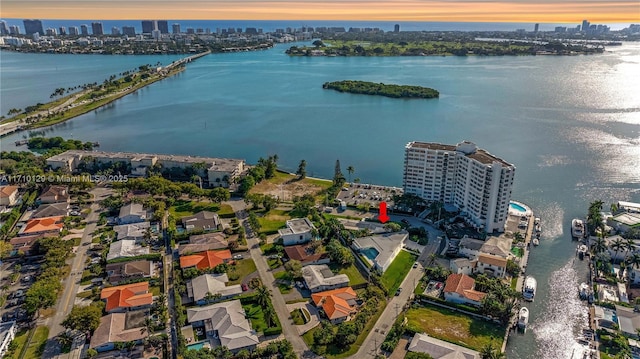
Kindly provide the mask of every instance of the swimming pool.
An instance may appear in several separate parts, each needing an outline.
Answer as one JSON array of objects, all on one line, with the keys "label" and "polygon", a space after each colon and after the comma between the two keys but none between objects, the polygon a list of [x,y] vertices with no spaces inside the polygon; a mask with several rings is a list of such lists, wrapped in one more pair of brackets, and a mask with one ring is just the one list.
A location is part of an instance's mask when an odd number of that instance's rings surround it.
[{"label": "swimming pool", "polygon": [[368,248],[362,250],[361,252],[369,259],[373,261],[379,254],[379,253],[376,249],[372,247],[368,247]]},{"label": "swimming pool", "polygon": [[193,344],[187,345],[187,349],[190,350],[198,350],[203,348],[205,343],[203,342],[198,342]]},{"label": "swimming pool", "polygon": [[527,213],[527,209],[517,203],[513,202],[510,202],[509,207],[510,205],[510,208],[519,212]]}]

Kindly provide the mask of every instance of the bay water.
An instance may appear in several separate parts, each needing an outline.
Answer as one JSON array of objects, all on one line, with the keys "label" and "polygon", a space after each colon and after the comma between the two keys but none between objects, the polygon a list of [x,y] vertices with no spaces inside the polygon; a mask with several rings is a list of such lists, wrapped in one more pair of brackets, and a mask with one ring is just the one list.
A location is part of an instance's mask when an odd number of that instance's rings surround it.
[{"label": "bay water", "polygon": [[[606,203],[619,200],[640,201],[640,81],[640,43],[627,43],[607,49],[603,55],[581,56],[463,57],[289,57],[283,53],[289,45],[278,45],[267,51],[209,55],[189,64],[184,72],[146,87],[103,108],[41,131],[46,135],[100,142],[100,150],[168,153],[239,158],[255,163],[258,158],[278,153],[280,167],[294,172],[300,160],[305,158],[309,175],[331,178],[336,159],[340,159],[344,171],[349,164],[355,167],[354,177],[364,182],[401,186],[404,144],[413,140],[454,144],[466,139],[517,166],[513,198],[529,205],[542,220],[543,238],[539,247],[533,248],[527,272],[538,279],[538,295],[531,307],[530,330],[524,335],[512,335],[507,350],[508,358],[570,358],[580,326],[586,325],[586,308],[577,299],[577,285],[586,279],[586,264],[575,259],[575,246],[569,232],[571,218],[584,215],[589,202],[599,198]],[[125,56],[21,54],[2,51],[0,55],[0,109],[4,115],[10,109],[47,101],[54,89],[98,81],[146,63],[171,63],[177,56]],[[440,99],[409,100],[340,93],[321,89],[324,82],[348,79],[425,86],[440,90]],[[28,135],[21,133],[1,138],[0,149],[15,150],[14,142]]]}]

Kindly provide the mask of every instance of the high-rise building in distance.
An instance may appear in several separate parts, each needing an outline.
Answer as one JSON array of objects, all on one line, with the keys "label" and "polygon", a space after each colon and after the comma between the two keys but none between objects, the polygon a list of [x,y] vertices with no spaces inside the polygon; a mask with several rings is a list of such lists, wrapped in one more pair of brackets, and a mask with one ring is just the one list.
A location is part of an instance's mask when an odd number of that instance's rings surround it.
[{"label": "high-rise building in distance", "polygon": [[400,26],[399,24],[395,24],[394,27],[394,32],[398,33],[400,30]]},{"label": "high-rise building in distance", "polygon": [[589,30],[590,24],[588,20],[583,20],[582,22],[581,31],[586,32]]},{"label": "high-rise building in distance", "polygon": [[142,33],[145,34],[151,34],[154,29],[156,29],[156,22],[152,20],[142,20]]},{"label": "high-rise building in distance", "polygon": [[82,24],[80,27],[82,37],[83,36],[87,36],[89,35],[88,32],[88,26],[86,24]]},{"label": "high-rise building in distance", "polygon": [[9,30],[5,21],[0,21],[0,35],[7,35],[9,34]]},{"label": "high-rise building in distance", "polygon": [[181,31],[180,25],[179,23],[176,23],[172,24],[172,33],[175,34],[179,34]]},{"label": "high-rise building in distance", "polygon": [[503,232],[507,217],[515,172],[514,166],[480,148],[471,142],[465,141],[455,145],[448,145],[436,143],[410,142],[405,147],[403,186],[405,193],[414,194],[428,201],[437,201],[456,206],[466,217],[469,223],[489,233],[494,231]]},{"label": "high-rise building in distance", "polygon": [[158,20],[156,21],[157,31],[158,29],[161,33],[162,34],[167,34],[169,33],[168,22],[167,20]]},{"label": "high-rise building in distance", "polygon": [[68,32],[70,36],[78,36],[79,34],[79,28],[75,26],[73,26],[68,28]]},{"label": "high-rise building in distance", "polygon": [[35,33],[39,33],[40,35],[44,35],[45,33],[41,21],[36,19],[24,19],[23,22],[25,30],[26,35],[31,35]]},{"label": "high-rise building in distance", "polygon": [[534,31],[536,34],[539,30],[539,23],[536,23],[534,26]]},{"label": "high-rise building in distance", "polygon": [[58,34],[62,36],[66,36],[67,35],[67,31],[65,27],[64,26],[60,26],[58,30]]},{"label": "high-rise building in distance", "polygon": [[131,36],[135,36],[135,28],[132,26],[124,26],[123,25],[122,30],[123,35]]},{"label": "high-rise building in distance", "polygon": [[95,35],[102,35],[104,34],[102,22],[94,22],[91,24],[92,30],[92,34]]},{"label": "high-rise building in distance", "polygon": [[115,27],[112,27],[111,31],[111,35],[116,36],[120,36],[120,30],[119,28],[114,26]]},{"label": "high-rise building in distance", "polygon": [[[10,27],[9,25],[9,34],[14,35],[20,35],[20,29],[19,27],[15,25],[11,25]],[[35,34],[40,34],[36,32]]]}]

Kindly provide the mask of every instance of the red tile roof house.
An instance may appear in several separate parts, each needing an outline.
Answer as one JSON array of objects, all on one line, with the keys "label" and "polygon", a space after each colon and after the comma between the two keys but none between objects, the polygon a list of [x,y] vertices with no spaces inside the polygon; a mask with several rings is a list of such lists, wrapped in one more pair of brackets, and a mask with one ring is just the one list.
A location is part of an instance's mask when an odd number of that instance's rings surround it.
[{"label": "red tile roof house", "polygon": [[323,264],[327,264],[331,261],[326,252],[322,253],[313,253],[312,250],[311,245],[307,244],[303,245],[298,245],[288,246],[284,248],[285,251],[290,260],[296,260],[301,262],[302,266],[311,265]]},{"label": "red tile roof house", "polygon": [[196,254],[184,256],[180,257],[180,266],[182,269],[191,268],[195,268],[199,270],[210,269],[214,268],[219,265],[228,262],[232,257],[230,250],[226,250],[214,251],[208,251]]},{"label": "red tile roof house", "polygon": [[18,233],[19,236],[23,236],[40,234],[51,233],[60,233],[64,227],[63,216],[56,216],[54,217],[49,217],[34,219],[29,220],[20,230]]},{"label": "red tile roof house", "polygon": [[105,311],[108,313],[114,313],[123,312],[150,307],[153,302],[152,293],[149,293],[149,282],[141,282],[136,283],[106,288],[104,288],[101,293],[101,299],[106,301]]},{"label": "red tile roof house", "polygon": [[348,320],[357,312],[357,302],[356,304],[357,294],[351,287],[345,287],[312,294],[312,299],[314,303],[318,308],[322,308],[326,316],[334,325]]},{"label": "red tile roof house", "polygon": [[474,279],[464,274],[451,274],[447,279],[443,292],[446,301],[461,304],[468,304],[480,307],[482,299],[486,296],[486,293],[474,290],[475,281]]}]

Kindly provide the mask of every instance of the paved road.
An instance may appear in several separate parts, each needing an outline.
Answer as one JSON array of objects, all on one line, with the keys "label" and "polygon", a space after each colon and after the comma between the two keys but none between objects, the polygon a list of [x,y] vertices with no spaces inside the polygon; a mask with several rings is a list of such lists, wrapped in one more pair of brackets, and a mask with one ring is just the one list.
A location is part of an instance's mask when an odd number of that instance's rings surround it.
[{"label": "paved road", "polygon": [[[43,324],[49,327],[49,339],[44,350],[43,358],[49,358],[56,357],[59,353],[60,349],[55,337],[60,334],[65,330],[61,323],[72,309],[85,266],[86,254],[93,237],[91,234],[95,231],[99,217],[99,206],[97,202],[101,200],[111,190],[103,188],[94,188],[91,192],[94,197],[94,201],[90,206],[91,212],[86,219],[87,225],[85,228],[81,241],[81,245],[77,247],[77,250],[70,265],[71,271],[65,282],[62,295],[57,304],[54,316],[46,320]],[[67,353],[62,356],[67,357]]]},{"label": "paved road", "polygon": [[[248,238],[247,242],[251,256],[256,265],[257,270],[264,285],[271,290],[272,296],[272,302],[275,310],[282,325],[283,333],[284,337],[292,344],[294,352],[301,358],[314,358],[317,356],[311,352],[299,334],[292,321],[284,299],[282,295],[275,284],[275,279],[259,246],[259,239],[255,236]],[[241,199],[233,200],[227,202],[233,209],[243,225],[246,217],[246,203]]]}]

